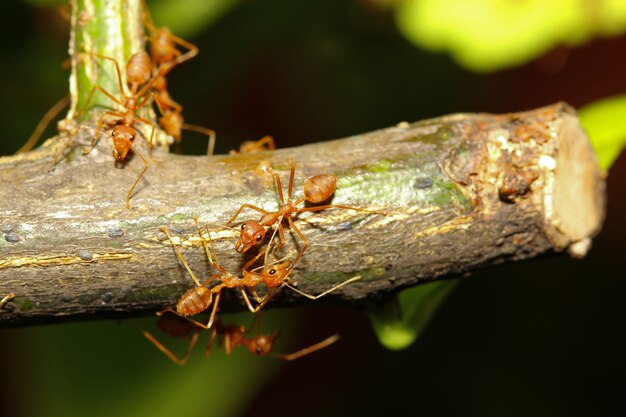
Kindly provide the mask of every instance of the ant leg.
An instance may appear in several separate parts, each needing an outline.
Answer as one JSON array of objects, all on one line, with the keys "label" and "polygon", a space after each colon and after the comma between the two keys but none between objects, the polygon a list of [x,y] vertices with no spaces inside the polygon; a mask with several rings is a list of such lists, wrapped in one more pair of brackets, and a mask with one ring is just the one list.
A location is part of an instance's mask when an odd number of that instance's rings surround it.
[{"label": "ant leg", "polygon": [[146,171],[148,169],[149,165],[148,161],[133,147],[131,147],[135,153],[137,155],[141,158],[144,164],[144,166],[141,172],[135,181],[135,182],[131,188],[128,192],[126,198],[126,206],[129,210],[130,208],[130,202],[131,194]]},{"label": "ant leg", "polygon": [[196,326],[205,330],[209,330],[211,328],[210,327],[187,316],[182,315],[172,308],[168,307],[158,312],[155,314],[159,317],[168,312],[176,315]]},{"label": "ant leg", "polygon": [[365,212],[373,214],[378,214],[386,216],[387,215],[385,212],[379,211],[360,208],[356,207],[340,205],[331,204],[329,205],[316,206],[310,207],[306,207],[295,210],[294,213],[305,212],[314,212],[321,211],[327,209],[333,208],[351,210]]},{"label": "ant leg", "polygon": [[14,299],[15,295],[14,293],[8,293],[7,295],[0,300],[0,310],[2,310],[7,303],[11,300]]},{"label": "ant leg", "polygon": [[209,156],[213,155],[214,151],[216,135],[214,130],[206,128],[199,126],[184,123],[182,127],[187,130],[197,132],[205,135],[209,137],[207,152],[208,157]]},{"label": "ant leg", "polygon": [[287,361],[291,361],[300,358],[309,354],[327,347],[332,344],[339,340],[340,336],[337,334],[335,334],[322,341],[310,346],[297,351],[290,354],[278,354],[272,353],[271,356]]},{"label": "ant leg", "polygon": [[150,333],[142,329],[139,329],[142,333],[144,337],[150,341],[153,344],[163,353],[171,360],[178,365],[183,365],[187,362],[194,347],[197,342],[199,335],[197,332],[192,335],[185,354],[182,358],[179,358],[160,342]]},{"label": "ant leg", "polygon": [[[198,232],[200,238],[202,242],[206,254],[208,259],[211,264],[212,265],[219,264],[217,259],[217,255],[216,254],[216,259],[214,262],[213,258],[206,241],[202,233],[197,216],[195,216],[194,219]],[[210,240],[210,233],[207,225],[207,230]],[[212,240],[211,242],[211,247],[212,245]]]},{"label": "ant leg", "polygon": [[258,140],[256,144],[259,148],[263,149],[264,146],[266,146],[268,151],[269,150],[275,150],[276,148],[274,140],[272,136],[268,135],[267,135],[262,138]]},{"label": "ant leg", "polygon": [[175,64],[173,65],[178,65],[194,57],[198,54],[199,50],[197,46],[176,36],[172,34],[170,37],[171,40],[189,50],[183,54],[178,56],[175,60]]},{"label": "ant leg", "polygon": [[210,334],[207,346],[205,349],[204,356],[207,357],[211,354],[210,353],[211,349],[214,342],[217,334],[217,330],[213,327],[210,331]]},{"label": "ant leg", "polygon": [[264,265],[268,265],[268,255],[271,248],[272,243],[275,237],[277,230],[281,231],[280,232],[280,236],[281,242],[274,247],[273,253],[279,248],[283,246],[286,242],[284,236],[282,225],[282,221],[284,216],[281,215],[277,221],[278,224],[272,235],[268,244],[263,251],[265,253],[264,260]]},{"label": "ant leg", "polygon": [[96,127],[95,130],[97,133],[92,139],[92,141],[89,147],[82,150],[83,155],[86,155],[90,153],[96,145],[100,137],[101,129],[104,119],[108,115],[114,116],[123,117],[122,113],[111,111],[106,111],[101,114]]},{"label": "ant leg", "polygon": [[257,211],[263,214],[265,214],[269,213],[269,212],[259,207],[253,205],[247,204],[243,204],[236,212],[227,224],[232,224],[244,208],[249,208],[253,210]]},{"label": "ant leg", "polygon": [[292,201],[293,191],[293,185],[295,174],[295,163],[292,162],[290,165],[290,176],[288,190],[288,198],[290,202]]},{"label": "ant leg", "polygon": [[281,182],[280,177],[276,172],[274,175],[277,189],[279,196],[280,202],[281,200],[281,205],[284,205],[285,203],[282,186]]},{"label": "ant leg", "polygon": [[215,259],[215,260],[214,264],[212,261],[212,265],[219,271],[223,274],[229,274],[229,272],[219,264],[219,260],[211,237],[210,234],[210,230],[207,223],[206,225],[205,223],[205,229],[209,238],[209,243],[213,252],[213,255]]},{"label": "ant leg", "polygon": [[245,303],[248,308],[250,312],[255,313],[259,312],[267,303],[271,298],[274,293],[270,290],[266,293],[264,297],[260,298],[256,292],[252,290],[255,299],[258,303],[257,307],[253,307],[250,301],[248,296],[243,288],[239,288],[244,299]]},{"label": "ant leg", "polygon": [[240,290],[241,293],[245,303],[250,312],[255,313],[258,311],[258,305],[257,308],[253,307],[250,301],[248,296],[243,287],[241,287]]},{"label": "ant leg", "polygon": [[53,105],[44,115],[40,121],[31,135],[26,142],[15,154],[19,154],[27,152],[33,148],[37,142],[52,120],[68,105],[70,101],[70,95],[65,95],[62,99]]},{"label": "ant leg", "polygon": [[[187,263],[184,257],[174,243],[171,237],[167,228],[162,226],[160,229],[168,238],[174,251],[183,264],[185,268],[192,278],[198,287],[202,286],[199,281]],[[168,309],[164,310],[165,311]]]},{"label": "ant leg", "polygon": [[227,333],[225,334],[224,335],[224,345],[225,353],[228,355],[232,354],[233,348],[232,336],[231,333]]},{"label": "ant leg", "polygon": [[316,296],[311,295],[304,292],[295,288],[292,284],[286,283],[284,285],[296,292],[310,299],[315,300],[320,298],[345,285],[358,280],[362,278],[358,275],[347,280]]},{"label": "ant leg", "polygon": [[216,296],[214,302],[213,308],[208,322],[206,326],[207,329],[210,329],[212,327],[218,308],[219,303],[221,296],[221,291],[219,291]]},{"label": "ant leg", "polygon": [[293,262],[294,262],[295,265],[298,261],[303,255],[308,246],[308,240],[297,227],[293,221],[291,217],[289,217],[288,220],[290,226],[292,230],[294,230],[302,240],[303,244],[302,248],[297,256]]},{"label": "ant leg", "polygon": [[[117,60],[111,57],[99,54],[93,53],[89,53],[93,56],[111,61],[115,66],[116,73],[117,77],[120,94],[124,94],[124,88],[122,80],[121,71]],[[107,93],[100,86],[96,86],[104,93],[111,98],[111,99],[119,104],[123,104],[117,100]]]},{"label": "ant leg", "polygon": [[153,142],[154,136],[156,129],[155,125],[151,121],[144,118],[137,117],[136,120],[137,120],[151,127],[151,131],[148,142],[149,148],[149,156],[153,163],[152,156]]}]

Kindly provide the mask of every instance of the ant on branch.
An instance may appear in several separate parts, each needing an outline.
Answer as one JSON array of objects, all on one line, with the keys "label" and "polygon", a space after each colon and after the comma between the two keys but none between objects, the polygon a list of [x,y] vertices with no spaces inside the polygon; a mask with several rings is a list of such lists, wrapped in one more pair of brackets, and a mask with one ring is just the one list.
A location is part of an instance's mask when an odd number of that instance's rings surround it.
[{"label": "ant on branch", "polygon": [[[161,231],[166,234],[176,254],[197,286],[190,289],[182,295],[177,304],[176,310],[169,307],[157,313],[161,317],[166,311],[185,317],[198,314],[206,310],[213,304],[213,306],[209,320],[206,325],[190,319],[193,323],[202,328],[207,329],[211,328],[217,314],[222,288],[238,288],[248,309],[253,313],[257,313],[271,298],[276,291],[283,287],[287,287],[300,294],[310,299],[315,300],[351,282],[361,279],[361,276],[355,276],[318,295],[310,295],[294,287],[296,283],[288,278],[296,263],[280,259],[271,263],[267,263],[267,250],[262,251],[244,265],[241,278],[232,274],[220,265],[213,244],[208,225],[204,225],[209,238],[208,244],[204,236],[197,219],[195,218],[196,226],[206,254],[209,261],[219,272],[201,284],[174,243],[167,229],[163,227]],[[265,253],[266,257],[263,266],[252,270],[248,269]],[[255,289],[261,282],[268,288],[264,296],[260,297]],[[257,303],[257,307],[253,307],[246,290],[250,292]],[[210,288],[206,287],[218,279],[220,283]],[[267,247],[270,248],[275,235],[275,231]]]},{"label": "ant on branch", "polygon": [[[174,100],[168,92],[166,76],[174,67],[196,56],[200,50],[196,46],[172,34],[167,27],[156,28],[153,22],[146,5],[144,1],[144,24],[150,35],[148,39],[150,46],[150,51],[157,75],[152,86],[153,90],[152,95],[161,115],[158,120],[159,124],[167,134],[173,137],[176,143],[180,143],[183,130],[194,131],[206,135],[209,139],[207,154],[212,155],[214,150],[216,134],[213,130],[199,126],[185,123],[182,114],[182,106]],[[184,54],[178,49],[177,45],[187,49]],[[166,66],[166,71],[158,71]]]},{"label": "ant on branch", "polygon": [[315,204],[328,200],[335,190],[336,186],[336,177],[332,174],[323,174],[311,177],[306,182],[303,189],[304,195],[293,202],[293,186],[295,171],[295,165],[293,162],[290,166],[290,175],[288,189],[288,198],[285,202],[279,174],[274,174],[281,205],[276,211],[268,211],[250,204],[244,204],[237,210],[228,223],[232,225],[244,208],[248,208],[263,213],[259,221],[249,220],[242,224],[239,238],[235,247],[237,252],[244,253],[253,246],[261,244],[265,236],[266,230],[265,228],[277,224],[281,242],[280,247],[286,243],[282,223],[285,218],[291,229],[295,231],[304,244],[294,262],[295,264],[303,255],[308,245],[308,240],[296,226],[292,218],[295,214],[303,212],[315,212],[331,208],[335,208],[384,214],[377,212],[349,206],[329,204],[310,207],[296,207],[306,201]]},{"label": "ant on branch", "polygon": [[[201,284],[187,263],[184,257],[173,241],[167,228],[162,227],[161,231],[166,234],[176,254],[197,286],[190,289],[182,295],[177,304],[176,310],[168,308],[156,314],[161,315],[167,311],[183,316],[190,316],[198,314],[213,306],[209,321],[206,325],[195,321],[198,326],[208,329],[212,326],[218,309],[222,288],[238,288],[249,310],[254,313],[258,312],[269,300],[268,295],[262,298],[256,293],[255,289],[260,283],[264,283],[268,288],[268,294],[271,288],[279,287],[291,272],[293,268],[293,262],[289,261],[282,262],[278,261],[274,264],[264,265],[259,272],[248,270],[263,254],[263,251],[245,264],[242,270],[242,278],[230,273],[220,265],[211,239],[208,224],[206,230],[209,236],[210,249],[204,237],[197,218],[194,218],[206,254],[209,261],[219,272]],[[246,290],[247,289],[258,303],[257,307],[253,307]],[[220,283],[210,288],[206,287],[218,279]]]},{"label": "ant on branch", "polygon": [[167,70],[167,66],[162,67],[156,75],[152,77],[152,62],[147,53],[140,51],[131,56],[126,66],[126,75],[128,86],[128,93],[124,93],[124,86],[120,69],[117,61],[113,58],[98,54],[90,54],[95,57],[114,62],[120,93],[123,99],[119,99],[99,85],[93,86],[84,105],[83,112],[87,107],[98,90],[114,103],[122,107],[124,111],[103,111],[98,121],[96,128],[86,125],[80,125],[72,133],[64,146],[55,157],[55,164],[59,162],[65,150],[70,144],[80,128],[96,130],[89,148],[83,149],[83,155],[89,154],[96,145],[102,133],[101,129],[106,117],[113,117],[117,119],[113,124],[111,131],[113,143],[113,155],[117,162],[124,162],[131,148],[144,164],[143,169],[128,192],[126,198],[126,206],[130,209],[130,199],[133,191],[148,168],[149,164],[147,160],[133,144],[139,133],[134,126],[137,121],[152,127],[148,144],[152,154],[152,142],[155,131],[155,125],[148,119],[137,116],[136,112],[147,104],[151,96],[147,94],[158,76]]},{"label": "ant on branch", "polygon": [[[215,339],[218,338],[219,345],[224,347],[226,354],[230,355],[235,347],[244,346],[251,354],[261,356],[270,356],[287,361],[295,360],[326,347],[336,342],[339,338],[338,334],[333,335],[317,343],[289,354],[272,353],[274,342],[280,336],[280,332],[269,335],[260,333],[260,315],[257,315],[248,332],[244,326],[234,325],[224,325],[219,319],[210,330],[209,340],[204,353],[205,358],[209,355]],[[182,366],[187,362],[198,340],[200,329],[186,318],[175,315],[163,315],[157,322],[157,326],[168,335],[176,337],[191,337],[183,358],[178,357],[160,342],[150,333],[140,328],[143,335],[162,352],[175,363]],[[251,337],[248,336],[256,326],[256,335]]]}]

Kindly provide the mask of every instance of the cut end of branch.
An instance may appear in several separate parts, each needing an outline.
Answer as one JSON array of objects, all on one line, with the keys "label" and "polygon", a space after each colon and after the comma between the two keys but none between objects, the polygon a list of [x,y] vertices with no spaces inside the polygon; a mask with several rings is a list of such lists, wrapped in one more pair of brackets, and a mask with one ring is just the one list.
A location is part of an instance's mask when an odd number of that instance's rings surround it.
[{"label": "cut end of branch", "polygon": [[604,220],[605,204],[605,183],[594,152],[589,141],[574,112],[570,110],[563,115],[559,129],[555,136],[557,143],[555,166],[545,167],[551,169],[553,182],[552,187],[547,187],[544,202],[552,206],[545,209],[547,225],[547,231],[551,240],[557,248],[569,249],[570,254],[577,257],[583,257],[590,247],[591,238],[598,233]]}]

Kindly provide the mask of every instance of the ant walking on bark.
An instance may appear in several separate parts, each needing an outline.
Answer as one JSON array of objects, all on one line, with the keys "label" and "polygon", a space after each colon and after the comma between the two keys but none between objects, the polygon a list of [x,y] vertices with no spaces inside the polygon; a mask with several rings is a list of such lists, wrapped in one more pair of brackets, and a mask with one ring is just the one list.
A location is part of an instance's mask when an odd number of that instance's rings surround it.
[{"label": "ant walking on bark", "polygon": [[[296,288],[296,283],[289,278],[295,264],[291,261],[282,259],[269,263],[266,256],[264,263],[261,267],[250,270],[251,266],[271,247],[274,234],[266,250],[262,251],[244,265],[241,278],[232,274],[220,265],[210,235],[209,227],[205,226],[209,239],[208,244],[196,219],[196,225],[209,262],[220,272],[201,284],[176,246],[168,232],[167,228],[161,228],[168,238],[176,254],[196,284],[196,286],[184,293],[179,300],[176,309],[167,308],[156,314],[161,315],[168,311],[183,316],[190,316],[198,314],[213,306],[209,320],[206,325],[202,323],[190,320],[198,326],[205,329],[211,328],[217,313],[222,289],[227,288],[238,288],[248,309],[254,314],[266,305],[276,291],[285,286],[306,297],[313,300],[320,298],[349,283],[359,280],[362,276],[355,276],[318,295],[310,295]],[[268,290],[261,298],[255,290],[262,282]],[[252,306],[247,291],[251,293],[254,299],[258,303],[256,307]],[[207,288],[214,281],[220,281],[217,285]]]},{"label": "ant walking on bark", "polygon": [[58,153],[55,159],[55,163],[59,162],[65,150],[70,144],[80,128],[96,130],[89,148],[83,149],[83,154],[88,154],[96,145],[102,132],[101,128],[107,117],[113,117],[115,121],[111,130],[111,134],[113,142],[113,155],[117,162],[124,162],[131,148],[145,165],[126,196],[126,206],[130,209],[130,200],[132,193],[149,166],[148,160],[140,153],[133,143],[139,134],[134,125],[139,122],[151,127],[148,143],[151,155],[155,128],[154,122],[139,116],[135,113],[147,104],[151,96],[148,92],[159,75],[168,69],[165,65],[153,78],[152,73],[152,62],[147,53],[141,51],[131,56],[126,66],[126,76],[128,84],[128,93],[125,93],[121,72],[117,61],[113,58],[98,54],[90,54],[94,57],[110,61],[114,64],[120,92],[123,98],[119,99],[99,85],[95,85],[90,92],[84,106],[83,112],[88,106],[97,90],[123,109],[122,111],[103,111],[98,121],[96,128],[86,125],[80,125],[73,131],[65,145]]},{"label": "ant walking on bark", "polygon": [[253,246],[261,244],[264,239],[267,227],[277,224],[281,242],[280,246],[286,244],[282,222],[285,218],[290,227],[299,236],[303,243],[302,247],[294,263],[302,257],[308,245],[308,240],[295,224],[292,216],[302,212],[314,212],[333,208],[378,213],[374,211],[348,206],[331,204],[309,207],[297,207],[304,202],[316,204],[328,200],[335,190],[336,186],[336,177],[332,174],[323,174],[312,177],[307,180],[303,189],[303,196],[293,202],[293,186],[295,171],[295,164],[291,163],[290,168],[290,175],[288,188],[287,201],[284,197],[279,174],[274,174],[281,205],[276,211],[269,211],[250,204],[244,204],[237,210],[227,224],[232,224],[237,218],[243,209],[247,208],[263,213],[258,221],[252,220],[247,221],[242,224],[239,238],[235,246],[236,252],[244,253]]}]

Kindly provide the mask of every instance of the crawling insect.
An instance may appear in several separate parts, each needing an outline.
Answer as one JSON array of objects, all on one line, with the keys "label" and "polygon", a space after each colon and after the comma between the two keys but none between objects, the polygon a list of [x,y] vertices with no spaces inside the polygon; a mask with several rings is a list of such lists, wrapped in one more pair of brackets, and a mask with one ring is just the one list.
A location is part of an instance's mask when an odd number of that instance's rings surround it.
[{"label": "crawling insect", "polygon": [[244,253],[253,246],[261,244],[264,239],[267,227],[277,224],[282,246],[286,243],[282,223],[285,218],[291,228],[299,236],[303,243],[302,247],[294,262],[298,261],[303,255],[308,245],[308,240],[295,224],[293,218],[297,213],[306,212],[314,212],[334,208],[384,214],[377,212],[349,206],[329,204],[310,207],[297,207],[306,201],[315,204],[327,201],[336,189],[336,177],[331,174],[322,174],[309,178],[304,185],[303,196],[292,202],[295,169],[295,164],[291,163],[287,200],[285,201],[279,174],[274,174],[281,205],[277,210],[272,212],[250,204],[244,204],[237,210],[227,224],[233,224],[243,209],[247,208],[263,213],[258,221],[248,220],[242,224],[239,238],[235,246],[237,252]]},{"label": "crawling insect", "polygon": [[[96,145],[102,133],[101,129],[106,117],[112,117],[116,119],[111,130],[111,135],[113,142],[113,155],[116,161],[122,162],[126,160],[128,154],[131,149],[144,162],[144,167],[128,192],[126,198],[126,206],[130,209],[130,200],[132,193],[148,168],[149,164],[147,160],[134,145],[135,140],[139,134],[134,126],[138,121],[151,127],[150,137],[148,141],[151,153],[155,126],[150,120],[137,116],[136,112],[148,103],[151,96],[148,92],[159,75],[152,76],[152,62],[147,53],[141,51],[131,56],[126,66],[126,74],[128,82],[128,93],[121,93],[123,98],[119,99],[99,85],[94,86],[90,92],[83,108],[83,112],[91,101],[96,91],[100,91],[113,102],[123,108],[123,111],[103,111],[95,128],[82,124],[75,129],[64,146],[55,157],[55,163],[58,163],[80,128],[93,129],[95,133],[90,146],[83,150],[83,154],[88,154]],[[125,92],[119,65],[116,60],[110,57],[92,53],[92,56],[113,62],[116,71],[120,92]],[[166,70],[165,66],[162,71]]]},{"label": "crawling insect", "polygon": [[[196,218],[196,224],[200,238],[203,244],[208,260],[219,273],[211,277],[203,283],[199,281],[174,243],[167,228],[161,228],[162,232],[166,234],[176,254],[197,286],[190,289],[182,295],[177,304],[176,310],[167,308],[157,313],[159,315],[170,312],[186,317],[198,314],[213,306],[209,320],[206,324],[191,320],[198,326],[205,329],[211,328],[217,313],[222,289],[227,288],[238,288],[248,309],[254,314],[266,305],[276,291],[283,287],[287,287],[308,298],[315,300],[345,285],[362,278],[358,275],[345,281],[318,295],[310,295],[294,287],[296,283],[290,280],[289,276],[293,270],[294,262],[283,259],[268,263],[266,257],[263,266],[252,270],[248,269],[266,252],[261,252],[244,265],[241,278],[232,274],[220,265],[211,239],[208,225],[204,226],[209,237],[209,243],[204,237]],[[259,296],[256,289],[262,282],[268,290],[263,297]],[[252,295],[257,304],[256,308],[253,306],[248,295],[248,290]],[[219,281],[218,285],[208,288],[213,281]],[[271,247],[271,240],[268,246]]]},{"label": "crawling insect", "polygon": [[[336,342],[339,338],[338,334],[333,335],[319,342],[289,354],[281,354],[272,352],[275,340],[280,336],[280,332],[272,334],[261,334],[259,328],[260,318],[258,314],[248,332],[244,326],[236,325],[225,325],[218,319],[211,329],[208,343],[204,353],[205,357],[209,355],[216,337],[220,346],[224,346],[226,354],[230,355],[235,347],[244,346],[251,354],[261,356],[268,356],[287,361],[295,360],[327,347]],[[198,340],[201,329],[185,318],[172,314],[161,316],[157,323],[158,327],[170,336],[179,337],[190,337],[186,352],[183,357],[178,357],[147,331],[140,329],[143,335],[172,361],[179,365],[184,365],[188,360]],[[256,335],[250,337],[249,335],[256,326]]]}]

